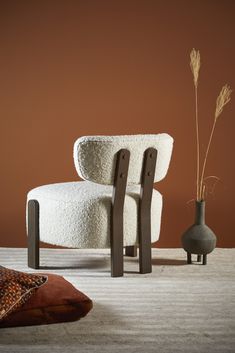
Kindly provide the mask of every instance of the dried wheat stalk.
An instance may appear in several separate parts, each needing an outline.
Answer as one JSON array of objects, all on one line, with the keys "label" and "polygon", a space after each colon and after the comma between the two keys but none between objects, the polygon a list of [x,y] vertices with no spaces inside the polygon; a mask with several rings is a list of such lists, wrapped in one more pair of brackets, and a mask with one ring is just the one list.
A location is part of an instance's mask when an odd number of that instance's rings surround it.
[{"label": "dried wheat stalk", "polygon": [[205,170],[209,152],[216,124],[218,117],[220,116],[223,111],[224,106],[230,101],[232,91],[228,85],[224,85],[226,86],[223,86],[217,98],[216,102],[216,106],[214,120],[209,140],[206,151],[200,180],[199,199],[203,199],[204,195],[203,184]]},{"label": "dried wheat stalk", "polygon": [[194,85],[197,86],[198,84],[199,73],[200,67],[200,52],[195,50],[194,48],[193,48],[190,54],[190,66],[193,74],[194,80]]},{"label": "dried wheat stalk", "polygon": [[231,95],[232,91],[228,85],[224,85],[226,86],[223,86],[219,95],[217,98],[216,103],[215,117],[216,121],[217,119],[222,112],[225,105],[230,101],[231,97]]},{"label": "dried wheat stalk", "polygon": [[198,109],[198,90],[197,92],[198,84],[199,72],[201,63],[200,62],[200,52],[193,49],[190,54],[190,66],[193,74],[195,91],[195,114],[196,134],[196,140],[197,156],[196,177],[196,199],[199,200],[199,185],[200,165],[200,155],[199,134],[199,130]]}]

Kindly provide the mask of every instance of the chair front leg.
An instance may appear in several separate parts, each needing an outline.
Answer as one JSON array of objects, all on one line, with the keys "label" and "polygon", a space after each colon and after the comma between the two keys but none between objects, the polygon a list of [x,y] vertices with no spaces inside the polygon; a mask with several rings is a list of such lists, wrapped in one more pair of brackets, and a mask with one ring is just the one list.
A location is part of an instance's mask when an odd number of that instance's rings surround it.
[{"label": "chair front leg", "polygon": [[36,200],[29,200],[28,203],[28,267],[35,269],[39,269],[39,202]]},{"label": "chair front leg", "polygon": [[139,250],[140,272],[143,274],[152,272],[152,267],[151,244],[151,205],[154,179],[157,155],[157,150],[153,148],[150,148],[145,151],[144,156],[142,175],[140,196],[139,213]]},{"label": "chair front leg", "polygon": [[116,277],[123,276],[123,218],[124,204],[128,172],[130,153],[127,149],[122,149],[118,151],[117,155],[115,173],[112,198],[111,217],[110,239],[111,245],[111,273],[112,277]]},{"label": "chair front leg", "polygon": [[144,274],[153,272],[152,271],[152,264],[151,245],[151,232],[148,220],[146,223],[143,219],[141,227],[142,229],[140,233],[139,255],[139,257],[140,273]]},{"label": "chair front leg", "polygon": [[122,220],[118,221],[118,217],[115,217],[115,212],[114,214],[113,227],[111,237],[111,276],[114,277],[118,277],[123,276],[124,265],[123,264],[123,241]]}]

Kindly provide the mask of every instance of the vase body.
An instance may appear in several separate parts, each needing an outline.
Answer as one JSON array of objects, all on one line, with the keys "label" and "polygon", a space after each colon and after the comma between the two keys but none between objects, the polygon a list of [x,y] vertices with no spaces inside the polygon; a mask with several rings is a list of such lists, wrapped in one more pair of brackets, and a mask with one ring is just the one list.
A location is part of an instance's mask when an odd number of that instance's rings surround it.
[{"label": "vase body", "polygon": [[195,201],[195,223],[188,229],[186,231],[182,236],[182,245],[185,251],[191,254],[204,255],[208,254],[213,251],[216,245],[216,237],[212,230],[205,224],[205,201]]}]

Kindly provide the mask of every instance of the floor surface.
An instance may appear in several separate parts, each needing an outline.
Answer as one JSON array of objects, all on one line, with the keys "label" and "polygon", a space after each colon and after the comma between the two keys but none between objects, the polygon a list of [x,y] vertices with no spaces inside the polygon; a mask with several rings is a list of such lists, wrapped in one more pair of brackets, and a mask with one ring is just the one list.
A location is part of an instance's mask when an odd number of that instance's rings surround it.
[{"label": "floor surface", "polygon": [[[34,272],[51,272],[62,275],[74,285],[94,300],[94,308],[86,317],[78,322],[43,326],[0,329],[0,353],[73,353],[77,352],[86,353],[116,353],[125,351],[129,353],[143,353],[147,352],[170,353],[222,353],[235,352],[235,249],[217,249],[208,256],[208,265],[204,266],[195,263],[191,265],[186,264],[184,251],[180,249],[153,249],[153,273],[146,275],[138,275],[138,262],[136,258],[125,258],[125,276],[120,278],[111,278],[109,270],[110,262],[109,252],[105,250],[87,250],[41,249],[41,262],[43,269]],[[12,249],[0,248],[0,265],[28,272],[33,272],[26,266],[26,249]]]}]

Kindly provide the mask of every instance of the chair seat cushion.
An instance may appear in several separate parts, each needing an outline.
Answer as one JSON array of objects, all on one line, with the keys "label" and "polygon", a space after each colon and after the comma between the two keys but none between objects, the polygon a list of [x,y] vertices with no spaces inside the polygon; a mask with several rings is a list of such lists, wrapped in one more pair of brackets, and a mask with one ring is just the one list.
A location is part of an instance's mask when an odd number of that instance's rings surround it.
[{"label": "chair seat cushion", "polygon": [[[41,186],[31,190],[28,194],[28,201],[34,199],[39,202],[40,212],[40,240],[47,243],[74,248],[105,248],[110,247],[110,229],[111,207],[112,195],[113,187],[109,185],[102,185],[87,181],[60,183]],[[138,244],[138,234],[137,219],[140,185],[129,185],[127,188],[124,206],[124,246],[133,245]],[[158,191],[153,190],[151,210],[151,222],[152,242],[157,241],[159,236],[162,205],[162,196]]]}]

